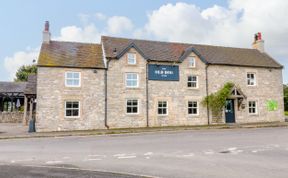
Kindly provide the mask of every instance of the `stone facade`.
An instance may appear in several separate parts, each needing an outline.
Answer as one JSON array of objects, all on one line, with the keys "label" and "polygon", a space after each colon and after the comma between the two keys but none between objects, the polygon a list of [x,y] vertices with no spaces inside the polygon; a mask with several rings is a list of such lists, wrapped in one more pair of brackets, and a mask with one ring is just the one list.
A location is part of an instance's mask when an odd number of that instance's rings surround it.
[{"label": "stone facade", "polygon": [[[283,108],[282,77],[282,73],[281,69],[264,68],[242,67],[219,65],[207,65],[193,52],[185,59],[181,63],[149,62],[151,64],[179,65],[179,81],[166,81],[146,80],[147,69],[148,61],[139,54],[136,49],[132,48],[127,52],[136,54],[136,64],[132,65],[128,64],[127,53],[123,55],[120,59],[113,59],[108,62],[107,81],[107,123],[110,128],[121,128],[144,127],[148,126],[152,127],[165,126],[204,125],[208,124],[208,115],[207,108],[200,104],[207,93],[206,77],[206,67],[208,76],[208,90],[209,94],[218,91],[225,83],[230,81],[236,84],[247,97],[243,102],[245,108],[238,107],[237,98],[234,103],[236,123],[284,121]],[[88,129],[104,129],[105,109],[105,69],[99,69],[96,74],[93,69],[40,67],[38,69],[37,94],[37,131],[85,130]],[[64,114],[65,110],[64,105],[65,101],[75,100],[80,101],[81,105],[79,118],[65,118]],[[71,88],[65,86],[65,71],[72,71],[81,72],[81,87]],[[126,73],[137,73],[139,77],[139,86],[135,88],[127,88],[125,84],[125,77]],[[138,100],[139,105],[137,114],[126,114],[126,103],[127,99],[134,99]],[[168,102],[168,115],[158,115],[158,101],[164,100]],[[192,74],[198,76],[198,88],[192,89],[187,87],[188,76]],[[198,105],[198,115],[188,115],[188,101],[197,101]],[[256,86],[247,86],[247,72],[252,72],[256,74]],[[248,101],[257,101],[257,114],[252,115],[248,113]],[[275,111],[268,111],[267,104],[269,100],[277,101],[278,107]],[[189,67],[187,58],[191,56],[195,57],[196,63],[196,67]],[[209,123],[214,123],[212,117],[210,112]],[[225,115],[223,112],[223,117],[220,123],[225,123]]]},{"label": "stone facade", "polygon": [[23,112],[0,112],[0,123],[21,123],[23,120]]},{"label": "stone facade", "polygon": [[[217,91],[227,82],[232,82],[241,89],[241,91],[245,94],[247,98],[243,102],[245,109],[238,108],[237,102],[234,102],[235,113],[236,123],[266,122],[279,121],[284,121],[284,115],[283,90],[282,71],[281,69],[263,68],[242,67],[232,66],[214,65],[208,66],[208,88],[209,94]],[[257,114],[248,114],[248,101],[256,101],[258,110]],[[256,86],[247,86],[247,73],[254,73],[256,77]],[[274,111],[268,111],[267,105],[269,100],[273,100],[277,102],[278,108]],[[225,123],[225,118],[223,113],[222,123]],[[213,120],[210,118],[211,122]]]},{"label": "stone facade", "polygon": [[[38,132],[49,131],[76,130],[99,129],[105,128],[104,123],[104,107],[105,103],[104,90],[105,90],[104,83],[104,70],[98,70],[95,73],[93,69],[65,68],[40,67],[38,68],[37,93],[37,106],[36,127]],[[65,118],[65,101],[80,101],[80,118]],[[65,71],[76,71],[81,73],[81,87],[65,87]]]}]

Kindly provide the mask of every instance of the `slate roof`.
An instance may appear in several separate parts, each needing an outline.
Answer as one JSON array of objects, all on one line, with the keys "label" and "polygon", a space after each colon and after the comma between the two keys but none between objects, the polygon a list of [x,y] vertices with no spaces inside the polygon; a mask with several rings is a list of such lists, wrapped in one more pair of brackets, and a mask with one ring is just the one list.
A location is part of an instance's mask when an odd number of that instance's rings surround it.
[{"label": "slate roof", "polygon": [[98,44],[85,43],[71,42],[50,41],[50,44],[43,43],[41,47],[40,54],[38,60],[38,66],[53,67],[69,67],[90,68],[104,68],[103,56],[102,51],[102,45]]},{"label": "slate roof", "polygon": [[104,46],[105,52],[107,58],[119,58],[128,48],[133,47],[137,49],[143,56],[145,58],[153,61],[174,62],[181,62],[188,53],[192,51],[196,53],[205,63],[210,64],[230,65],[241,66],[264,67],[279,68],[283,68],[283,66],[277,62],[271,57],[265,53],[262,53],[255,49],[238,48],[215,46],[208,45],[190,44],[185,43],[165,42],[154,41],[131,39],[110,37],[106,36],[102,36],[101,40]]},{"label": "slate roof", "polygon": [[28,79],[25,90],[24,89],[24,94],[27,95],[36,95],[37,87],[37,76],[36,74],[32,74],[28,76]]},{"label": "slate roof", "polygon": [[0,82],[0,93],[24,93],[24,91],[26,87],[26,82]]}]

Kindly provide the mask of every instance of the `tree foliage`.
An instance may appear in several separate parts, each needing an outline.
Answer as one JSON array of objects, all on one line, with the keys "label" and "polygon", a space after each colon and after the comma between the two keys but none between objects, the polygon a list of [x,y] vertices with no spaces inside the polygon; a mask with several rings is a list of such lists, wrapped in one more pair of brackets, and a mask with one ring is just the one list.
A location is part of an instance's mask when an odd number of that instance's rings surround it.
[{"label": "tree foliage", "polygon": [[285,85],[284,83],[283,87],[284,99],[284,103],[285,111],[288,111],[288,85]]},{"label": "tree foliage", "polygon": [[231,91],[235,84],[230,82],[227,82],[220,90],[205,97],[202,101],[202,105],[207,106],[211,109],[213,116],[220,119],[222,116],[222,112],[226,102],[226,99],[231,95]]},{"label": "tree foliage", "polygon": [[37,66],[35,65],[25,65],[21,66],[17,71],[16,74],[16,78],[13,80],[17,82],[23,81],[27,81],[28,79],[28,75],[31,74],[36,74],[37,72]]}]

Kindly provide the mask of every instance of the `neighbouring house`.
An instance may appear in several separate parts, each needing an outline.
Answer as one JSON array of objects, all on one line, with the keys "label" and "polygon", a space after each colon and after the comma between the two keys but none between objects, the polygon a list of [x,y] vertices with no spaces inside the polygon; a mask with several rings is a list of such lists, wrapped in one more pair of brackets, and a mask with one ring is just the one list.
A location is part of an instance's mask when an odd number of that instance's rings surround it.
[{"label": "neighbouring house", "polygon": [[0,123],[19,123],[23,122],[26,125],[29,118],[30,113],[35,112],[36,107],[36,103],[30,98],[32,98],[36,99],[36,75],[33,74],[28,76],[28,81],[26,82],[0,82]]},{"label": "neighbouring house", "polygon": [[[194,125],[200,125],[224,123],[244,123],[261,122],[284,121],[283,106],[282,73],[283,66],[277,62],[264,51],[264,43],[260,32],[256,35],[251,49],[181,43],[119,38],[102,36],[100,44],[54,41],[50,39],[49,24],[47,21],[43,32],[43,41],[38,61],[37,98],[37,111],[36,126],[38,131],[84,130],[89,129],[148,127]],[[222,118],[215,118],[210,108],[202,106],[201,102],[205,96],[218,91],[226,82],[232,82],[236,85],[231,91],[231,95],[226,101],[226,106],[223,110]]]}]

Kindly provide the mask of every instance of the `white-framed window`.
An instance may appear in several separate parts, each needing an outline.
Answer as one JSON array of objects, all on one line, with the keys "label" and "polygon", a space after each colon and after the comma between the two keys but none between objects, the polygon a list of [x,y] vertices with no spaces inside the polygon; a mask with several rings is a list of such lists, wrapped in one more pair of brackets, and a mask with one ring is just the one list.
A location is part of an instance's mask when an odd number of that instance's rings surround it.
[{"label": "white-framed window", "polygon": [[188,114],[191,115],[198,115],[199,114],[198,103],[197,101],[188,101]]},{"label": "white-framed window", "polygon": [[189,58],[188,56],[188,67],[192,68],[196,67],[196,61],[194,56],[190,56]]},{"label": "white-framed window", "polygon": [[190,76],[188,76],[187,87],[190,88],[198,88],[198,76],[192,75]]},{"label": "white-framed window", "polygon": [[65,86],[68,87],[80,87],[81,85],[81,73],[79,72],[66,72],[65,75]]},{"label": "white-framed window", "polygon": [[138,114],[139,112],[139,103],[137,99],[127,99],[126,102],[126,113],[129,114]]},{"label": "white-framed window", "polygon": [[157,110],[158,114],[159,115],[168,115],[168,102],[166,101],[158,101],[158,112]]},{"label": "white-framed window", "polygon": [[250,86],[255,86],[256,84],[256,74],[254,73],[247,73],[247,85]]},{"label": "white-framed window", "polygon": [[80,102],[78,101],[65,101],[65,117],[70,118],[75,118],[80,117]]},{"label": "white-framed window", "polygon": [[249,114],[257,114],[258,113],[257,102],[258,101],[250,101],[249,100],[248,105]]},{"label": "white-framed window", "polygon": [[134,53],[128,53],[127,56],[128,64],[135,65],[136,63],[136,54]]},{"label": "white-framed window", "polygon": [[138,73],[126,73],[126,77],[125,75],[126,81],[126,87],[131,88],[137,88],[139,85],[139,78]]}]

